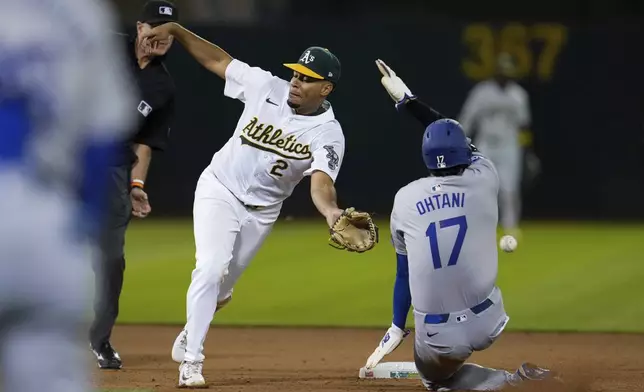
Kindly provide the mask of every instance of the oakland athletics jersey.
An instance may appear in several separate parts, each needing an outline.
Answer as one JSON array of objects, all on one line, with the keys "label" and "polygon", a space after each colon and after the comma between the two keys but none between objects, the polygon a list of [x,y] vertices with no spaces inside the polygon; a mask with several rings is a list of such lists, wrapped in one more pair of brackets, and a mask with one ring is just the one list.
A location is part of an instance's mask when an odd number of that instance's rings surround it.
[{"label": "oakland athletics jersey", "polygon": [[227,67],[224,95],[244,102],[245,107],[231,138],[213,157],[210,168],[222,184],[227,188],[244,204],[256,206],[266,206],[279,204],[289,197],[297,184],[306,176],[317,170],[325,172],[335,181],[341,167],[345,144],[343,132],[330,104],[325,102],[327,110],[321,114],[313,116],[298,115],[287,104],[290,83],[261,69],[235,59]]},{"label": "oakland athletics jersey", "polygon": [[497,261],[496,232],[498,216],[497,207],[497,195],[499,187],[497,172],[491,161],[475,152],[472,165],[460,176],[436,177],[426,177],[415,181],[400,189],[396,195],[391,216],[392,241],[397,253],[408,256],[410,289],[412,297],[412,304],[417,311],[427,313],[447,313],[469,308],[485,300],[494,288],[497,275]]}]

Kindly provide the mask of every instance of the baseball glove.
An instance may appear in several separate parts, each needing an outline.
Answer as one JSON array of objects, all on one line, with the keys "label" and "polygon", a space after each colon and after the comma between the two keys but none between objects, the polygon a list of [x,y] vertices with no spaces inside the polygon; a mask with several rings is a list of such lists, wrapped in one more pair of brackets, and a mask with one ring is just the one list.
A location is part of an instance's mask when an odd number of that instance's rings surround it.
[{"label": "baseball glove", "polygon": [[379,239],[378,229],[369,213],[357,211],[352,207],[346,209],[340,217],[338,218],[330,229],[330,235],[329,244],[336,249],[345,250],[362,253],[373,248]]}]

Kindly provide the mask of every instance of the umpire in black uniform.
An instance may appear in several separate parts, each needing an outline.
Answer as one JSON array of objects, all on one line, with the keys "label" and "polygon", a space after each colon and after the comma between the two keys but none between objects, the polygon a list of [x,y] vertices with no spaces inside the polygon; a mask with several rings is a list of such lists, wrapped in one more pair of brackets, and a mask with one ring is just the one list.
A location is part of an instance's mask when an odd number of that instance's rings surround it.
[{"label": "umpire in black uniform", "polygon": [[166,1],[149,1],[145,4],[135,30],[132,34],[123,34],[122,38],[133,76],[137,83],[139,95],[136,107],[131,109],[138,112],[139,122],[134,137],[123,146],[122,153],[111,169],[109,223],[105,229],[101,243],[103,255],[100,265],[95,266],[97,290],[95,308],[95,318],[90,330],[90,345],[97,358],[99,369],[120,369],[122,365],[121,359],[110,343],[111,332],[118,316],[120,294],[122,289],[125,266],[124,250],[126,229],[132,215],[143,219],[152,211],[144,188],[153,150],[163,151],[168,143],[170,128],[174,115],[174,104],[175,88],[171,77],[162,61],[172,44],[172,39],[151,46],[149,42],[139,39],[140,34],[159,24],[178,21],[178,10],[173,3]]}]

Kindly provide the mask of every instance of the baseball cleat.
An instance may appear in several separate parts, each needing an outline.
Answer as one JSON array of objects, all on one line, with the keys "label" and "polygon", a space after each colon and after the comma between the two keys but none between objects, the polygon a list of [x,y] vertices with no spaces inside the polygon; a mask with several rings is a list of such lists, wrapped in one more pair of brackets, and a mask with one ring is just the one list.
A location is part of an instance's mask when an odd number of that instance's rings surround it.
[{"label": "baseball cleat", "polygon": [[113,369],[117,370],[122,368],[122,363],[121,359],[119,355],[114,349],[111,345],[109,341],[101,345],[97,348],[90,345],[92,351],[96,357],[98,366],[101,369]]},{"label": "baseball cleat", "polygon": [[552,373],[550,370],[543,368],[531,363],[523,363],[519,368],[516,373],[524,380],[544,380],[550,377]]},{"label": "baseball cleat", "polygon": [[185,361],[180,364],[179,370],[179,388],[207,388],[206,382],[202,374],[203,366],[203,361]]}]

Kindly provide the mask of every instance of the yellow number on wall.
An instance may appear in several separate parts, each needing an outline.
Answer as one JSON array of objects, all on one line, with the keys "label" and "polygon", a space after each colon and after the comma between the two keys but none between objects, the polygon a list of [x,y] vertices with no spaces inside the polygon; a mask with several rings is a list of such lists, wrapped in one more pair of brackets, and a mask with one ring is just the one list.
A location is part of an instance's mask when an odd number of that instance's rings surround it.
[{"label": "yellow number on wall", "polygon": [[[462,61],[462,70],[468,78],[478,81],[491,77],[494,73],[496,64],[496,56],[502,52],[506,52],[512,56],[516,65],[516,78],[521,79],[528,77],[535,76],[542,81],[550,80],[554,72],[557,59],[567,39],[567,30],[565,26],[556,24],[538,24],[530,27],[517,23],[512,23],[504,26],[497,32],[490,26],[486,24],[471,24],[464,29],[462,38],[464,44],[469,49],[468,53]],[[535,44],[542,44],[540,52]]]},{"label": "yellow number on wall", "polygon": [[510,24],[503,27],[499,34],[499,52],[505,52],[511,55],[514,60],[516,68],[515,78],[521,79],[529,75],[532,67],[532,53],[529,47],[529,38],[528,31],[524,25],[518,24]]},{"label": "yellow number on wall", "polygon": [[462,64],[462,68],[465,74],[471,79],[480,80],[489,77],[494,71],[495,64],[494,45],[494,38],[492,29],[488,26],[483,24],[474,24],[468,26],[465,30],[463,36],[463,41],[469,49],[469,56],[464,59]]},{"label": "yellow number on wall", "polygon": [[536,72],[540,80],[547,80],[551,79],[555,65],[556,59],[567,39],[567,31],[565,26],[553,24],[537,24],[532,29],[532,36],[534,39],[544,41],[544,46],[537,62]]}]

